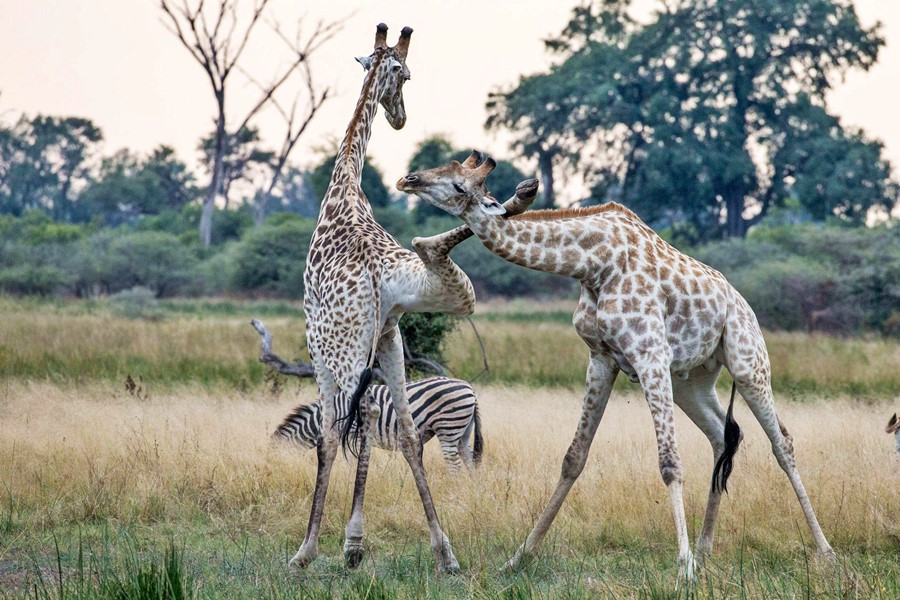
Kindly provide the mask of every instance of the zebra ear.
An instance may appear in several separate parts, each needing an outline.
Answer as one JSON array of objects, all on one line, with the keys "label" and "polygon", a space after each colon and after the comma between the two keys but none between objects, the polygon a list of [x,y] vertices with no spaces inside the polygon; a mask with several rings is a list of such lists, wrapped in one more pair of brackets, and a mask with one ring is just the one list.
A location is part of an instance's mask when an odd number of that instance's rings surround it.
[{"label": "zebra ear", "polygon": [[886,428],[886,433],[894,433],[900,429],[900,422],[898,422],[898,416],[895,412],[888,424]]}]

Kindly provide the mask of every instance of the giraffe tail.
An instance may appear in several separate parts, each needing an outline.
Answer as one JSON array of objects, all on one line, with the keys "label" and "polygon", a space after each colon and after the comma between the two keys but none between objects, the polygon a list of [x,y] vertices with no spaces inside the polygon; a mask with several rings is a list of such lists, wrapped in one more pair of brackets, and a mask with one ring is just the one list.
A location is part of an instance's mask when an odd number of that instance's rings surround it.
[{"label": "giraffe tail", "polygon": [[354,457],[358,457],[360,436],[363,426],[363,412],[361,408],[361,401],[367,390],[373,378],[372,367],[367,367],[362,371],[358,385],[350,400],[348,414],[341,419],[343,423],[340,434],[341,447],[345,457],[348,449]]},{"label": "giraffe tail", "polygon": [[712,491],[725,491],[727,494],[727,481],[733,469],[733,460],[739,446],[742,437],[740,428],[733,417],[733,409],[736,390],[736,384],[733,384],[729,406],[726,415],[724,431],[724,439],[725,447],[723,452],[717,461],[712,476]]},{"label": "giraffe tail", "polygon": [[479,409],[476,402],[474,409],[474,413],[473,418],[474,422],[473,445],[472,460],[472,464],[476,467],[480,465],[482,458],[484,446],[481,428],[481,421]]}]

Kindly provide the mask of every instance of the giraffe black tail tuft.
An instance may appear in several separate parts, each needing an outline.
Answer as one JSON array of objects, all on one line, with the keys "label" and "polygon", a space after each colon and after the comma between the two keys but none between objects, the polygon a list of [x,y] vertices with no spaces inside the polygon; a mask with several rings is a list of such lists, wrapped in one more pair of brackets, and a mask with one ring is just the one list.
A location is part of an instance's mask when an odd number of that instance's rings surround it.
[{"label": "giraffe black tail tuft", "polygon": [[365,368],[361,374],[359,383],[351,398],[348,414],[340,419],[343,423],[340,434],[341,447],[345,457],[348,449],[354,457],[358,457],[360,437],[363,426],[363,412],[361,408],[361,401],[373,378],[372,368]]},{"label": "giraffe black tail tuft", "polygon": [[727,494],[727,481],[733,469],[733,460],[739,446],[742,437],[740,428],[733,418],[733,408],[737,385],[733,384],[730,401],[725,420],[724,435],[725,448],[722,454],[717,461],[712,476],[712,491],[725,491]]}]

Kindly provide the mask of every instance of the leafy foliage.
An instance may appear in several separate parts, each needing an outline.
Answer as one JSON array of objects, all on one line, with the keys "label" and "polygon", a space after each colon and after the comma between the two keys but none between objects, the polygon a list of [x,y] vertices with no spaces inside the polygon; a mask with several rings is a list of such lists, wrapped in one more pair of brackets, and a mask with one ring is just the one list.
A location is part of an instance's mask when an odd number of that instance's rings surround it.
[{"label": "leafy foliage", "polygon": [[853,68],[871,68],[884,41],[877,26],[862,28],[851,4],[843,0],[686,0],[661,6],[653,22],[643,25],[627,16],[628,0],[604,0],[577,7],[564,31],[546,45],[560,60],[549,72],[522,78],[515,89],[493,94],[488,104],[490,127],[505,127],[515,132],[520,147],[529,154],[542,148],[560,157],[575,171],[586,172],[592,184],[590,202],[622,200],[655,226],[671,226],[682,239],[696,243],[727,236],[742,236],[772,208],[795,195],[816,219],[832,217],[855,223],[863,222],[870,206],[890,210],[898,195],[879,142],[869,140],[860,131],[845,128],[826,108],[826,95],[833,83]]},{"label": "leafy foliage", "polygon": [[232,283],[237,290],[289,298],[301,298],[303,293],[303,277],[308,249],[315,223],[289,214],[281,214],[266,221],[264,225],[253,230],[243,239],[235,250],[235,270]]},{"label": "leafy foliage", "polygon": [[[382,173],[368,160],[363,167],[361,178],[361,187],[371,206],[375,208],[383,208],[388,206],[391,200],[389,192],[383,181]],[[308,173],[308,180],[320,205],[330,183],[335,164],[336,158],[332,153]]]}]

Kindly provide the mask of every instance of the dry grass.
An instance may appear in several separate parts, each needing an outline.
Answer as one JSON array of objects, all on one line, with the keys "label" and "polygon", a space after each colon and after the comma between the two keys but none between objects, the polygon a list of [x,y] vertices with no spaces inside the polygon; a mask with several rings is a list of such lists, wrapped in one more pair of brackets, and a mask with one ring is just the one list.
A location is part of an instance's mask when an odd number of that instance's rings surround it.
[{"label": "dry grass", "polygon": [[[48,543],[48,533],[112,523],[135,531],[166,532],[190,547],[205,535],[234,540],[249,536],[266,544],[278,563],[302,541],[315,474],[315,455],[270,445],[268,433],[294,402],[312,400],[311,385],[274,399],[261,393],[213,392],[199,386],[178,388],[140,401],[104,383],[75,387],[13,382],[4,388],[0,405],[0,480],[3,486],[0,563],[21,560],[26,548]],[[465,570],[477,579],[490,576],[529,530],[554,485],[580,409],[580,395],[575,391],[495,387],[480,389],[486,440],[484,466],[458,478],[447,473],[435,443],[426,447],[426,464],[440,514]],[[649,568],[662,570],[663,582],[674,577],[675,538],[667,496],[657,470],[655,444],[648,411],[640,396],[617,394],[606,413],[587,466],[546,539],[540,559],[557,579],[567,565],[585,563],[583,576],[604,578],[607,592],[634,590],[635,582],[615,578],[599,560],[625,560],[631,553],[649,551]],[[794,436],[800,469],[827,536],[842,555],[897,553],[900,528],[900,504],[891,438],[883,433],[883,422],[893,406],[834,401],[825,403],[782,404],[781,415]],[[810,547],[809,536],[791,487],[771,455],[768,443],[745,406],[739,405],[736,417],[747,433],[721,514],[716,551],[724,569],[738,553],[794,560]],[[431,570],[424,519],[407,466],[398,455],[375,451],[367,497],[367,540],[378,571],[383,562],[413,557],[421,569]],[[678,418],[679,444],[687,471],[686,502],[692,540],[699,531],[711,467],[709,444],[685,418]],[[339,561],[339,546],[352,490],[351,467],[338,465],[329,497],[319,574],[332,572]]]}]

